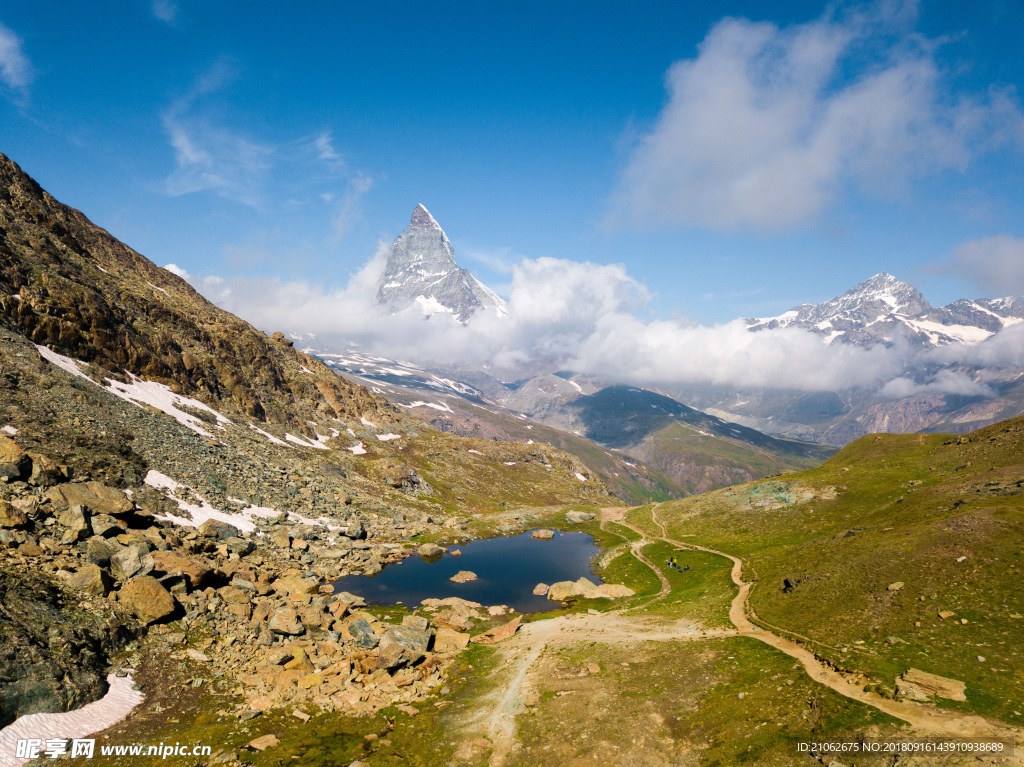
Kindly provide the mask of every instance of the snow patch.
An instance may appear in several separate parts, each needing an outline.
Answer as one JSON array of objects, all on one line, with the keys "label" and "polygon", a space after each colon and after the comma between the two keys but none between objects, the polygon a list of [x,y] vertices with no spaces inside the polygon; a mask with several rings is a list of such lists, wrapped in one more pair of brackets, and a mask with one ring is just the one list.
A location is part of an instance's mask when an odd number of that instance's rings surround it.
[{"label": "snow patch", "polygon": [[16,428],[11,425],[6,425],[0,430],[7,434],[11,436],[17,435],[19,433],[17,428]]},{"label": "snow patch", "polygon": [[362,425],[370,428],[377,429],[378,427],[373,423],[364,417],[361,417],[360,422],[361,420]]},{"label": "snow patch", "polygon": [[366,449],[364,447],[363,442],[359,442],[355,445],[347,448],[349,450],[355,455],[363,455],[367,453]]},{"label": "snow patch", "polygon": [[411,409],[416,407],[425,406],[444,412],[453,412],[450,407],[444,404],[433,403],[421,401],[416,401],[407,405],[399,403],[395,403],[400,407]]},{"label": "snow patch", "polygon": [[387,441],[399,439],[403,436],[399,434],[395,434],[389,433],[385,434],[377,435],[377,439],[380,441]]},{"label": "snow patch", "polygon": [[283,446],[289,446],[288,443],[265,431],[249,423],[250,428],[254,430],[258,433],[263,436],[271,442]]},{"label": "snow patch", "polygon": [[40,713],[23,716],[0,731],[0,767],[20,767],[30,760],[16,756],[18,740],[37,739],[44,741],[55,738],[66,739],[80,739],[110,727],[127,716],[144,698],[142,693],[133,689],[134,681],[130,674],[122,678],[110,673],[107,678],[109,689],[103,698],[73,711],[58,713]]},{"label": "snow patch", "polygon": [[289,433],[285,433],[285,440],[304,447],[327,450],[329,448],[321,442],[313,442],[307,439],[293,435]]},{"label": "snow patch", "polygon": [[574,474],[577,479],[582,482],[586,482],[587,478],[579,472],[575,472]]},{"label": "snow patch", "polygon": [[184,406],[209,413],[216,417],[218,428],[224,429],[223,424],[232,424],[230,420],[200,401],[176,394],[166,385],[141,379],[126,371],[130,382],[126,384],[119,381],[104,378],[101,386],[86,375],[80,366],[82,363],[57,353],[44,346],[37,345],[36,347],[41,356],[52,364],[73,375],[103,388],[112,394],[143,408],[148,405],[170,416],[183,425],[204,436],[212,438],[211,434],[199,424],[205,423],[198,418],[177,408]]},{"label": "snow patch", "polygon": [[146,284],[155,289],[162,292],[167,295],[170,295],[168,291],[165,289],[147,281]]}]

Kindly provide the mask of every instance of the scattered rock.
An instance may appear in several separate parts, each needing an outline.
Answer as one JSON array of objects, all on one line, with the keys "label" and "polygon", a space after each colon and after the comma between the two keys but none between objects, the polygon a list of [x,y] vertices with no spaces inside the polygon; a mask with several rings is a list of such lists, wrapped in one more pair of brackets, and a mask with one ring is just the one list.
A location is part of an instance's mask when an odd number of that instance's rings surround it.
[{"label": "scattered rock", "polygon": [[439,628],[434,639],[433,650],[438,653],[448,653],[459,652],[467,646],[471,638],[468,633],[456,631],[448,628]]},{"label": "scattered rock", "polygon": [[237,528],[227,523],[213,519],[208,519],[198,526],[198,530],[199,534],[205,537],[214,538],[225,541],[232,538],[236,538],[241,536],[241,531]]},{"label": "scattered rock", "polygon": [[294,636],[303,634],[305,630],[296,611],[290,608],[280,608],[273,613],[269,622],[269,629],[273,632],[279,634]]},{"label": "scattered rock", "polygon": [[891,592],[895,592],[900,590],[905,586],[904,582],[895,582],[888,585],[887,590]]},{"label": "scattered rock", "polygon": [[538,529],[531,534],[531,538],[542,540],[551,540],[554,536],[554,531],[549,529]]},{"label": "scattered rock", "polygon": [[449,580],[456,583],[462,583],[477,580],[478,576],[474,573],[470,571],[460,571],[453,576]]},{"label": "scattered rock", "polygon": [[29,518],[21,511],[6,501],[0,499],[0,528],[13,529],[24,528],[29,526]]}]

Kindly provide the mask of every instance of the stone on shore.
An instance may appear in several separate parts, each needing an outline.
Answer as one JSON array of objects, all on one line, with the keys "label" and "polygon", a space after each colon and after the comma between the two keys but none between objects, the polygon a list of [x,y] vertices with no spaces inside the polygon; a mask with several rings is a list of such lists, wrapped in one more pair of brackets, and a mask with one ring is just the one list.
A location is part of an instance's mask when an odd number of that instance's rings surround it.
[{"label": "stone on shore", "polygon": [[531,538],[542,540],[551,540],[554,536],[554,531],[547,529],[538,529],[531,534]]},{"label": "stone on shore", "polygon": [[470,639],[471,642],[476,643],[490,644],[499,642],[514,635],[520,624],[522,617],[518,615],[515,619],[501,626],[489,630]]}]

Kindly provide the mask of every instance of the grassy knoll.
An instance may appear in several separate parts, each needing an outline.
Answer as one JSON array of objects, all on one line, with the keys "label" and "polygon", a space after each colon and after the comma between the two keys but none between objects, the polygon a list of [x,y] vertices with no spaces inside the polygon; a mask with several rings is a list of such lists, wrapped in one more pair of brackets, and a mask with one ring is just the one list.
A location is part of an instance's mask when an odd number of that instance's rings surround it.
[{"label": "grassy knoll", "polygon": [[[967,682],[966,703],[937,702],[944,705],[992,715],[1009,722],[1024,723],[1024,668],[1017,639],[1024,625],[1024,600],[1018,587],[1024,564],[1024,419],[1016,419],[960,437],[943,435],[872,435],[856,441],[820,467],[781,478],[738,486],[658,506],[657,513],[672,537],[718,548],[745,558],[745,577],[757,577],[750,603],[761,619],[816,640],[815,650],[840,667],[864,671],[883,689],[892,689],[894,677],[911,666]],[[643,512],[630,518],[645,522]]]}]

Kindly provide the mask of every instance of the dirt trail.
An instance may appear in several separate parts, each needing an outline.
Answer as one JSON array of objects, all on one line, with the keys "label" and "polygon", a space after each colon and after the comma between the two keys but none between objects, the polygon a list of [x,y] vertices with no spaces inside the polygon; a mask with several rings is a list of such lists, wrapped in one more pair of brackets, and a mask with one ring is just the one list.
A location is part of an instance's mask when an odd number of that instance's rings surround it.
[{"label": "dirt trail", "polygon": [[[1024,735],[1024,730],[975,715],[962,714],[910,701],[895,701],[864,690],[827,665],[808,649],[790,639],[772,633],[753,624],[748,617],[748,601],[752,584],[742,579],[743,562],[737,557],[711,548],[669,539],[664,525],[657,517],[658,504],[652,508],[652,519],[662,531],[662,540],[678,547],[707,552],[728,558],[733,562],[731,576],[739,591],[731,603],[729,616],[739,635],[754,638],[779,650],[800,662],[811,679],[848,698],[864,703],[912,725],[920,734],[956,738],[995,738],[1019,741]],[[619,523],[642,535],[645,533],[620,519]],[[1008,762],[1024,764],[1023,755],[1019,761]]]},{"label": "dirt trail", "polygon": [[[668,580],[642,553],[643,546],[651,542],[646,532],[625,521],[626,508],[603,509],[601,526],[612,520],[644,537],[630,546],[630,553],[657,574],[661,583],[660,593],[640,605],[595,615],[572,614],[523,625],[516,635],[502,644],[508,681],[482,701],[484,707],[467,725],[467,731],[478,733],[482,727],[493,747],[489,762],[492,767],[501,767],[517,744],[515,717],[526,709],[526,702],[535,689],[531,674],[546,649],[578,641],[617,643],[644,641],[688,641],[731,636],[747,636],[766,643],[800,662],[811,679],[847,697],[873,707],[910,724],[918,735],[957,738],[994,738],[1020,742],[1024,736],[1024,730],[975,716],[956,713],[913,702],[897,702],[863,690],[828,666],[802,645],[753,625],[748,616],[748,601],[751,584],[742,579],[743,563],[738,557],[710,548],[670,539],[654,505],[651,517],[663,534],[657,539],[678,547],[702,551],[731,559],[733,563],[731,576],[739,591],[730,606],[729,617],[735,628],[707,630],[685,620],[671,621],[655,617],[637,617],[629,614],[665,597],[671,590]],[[1024,765],[1024,756],[1017,756],[1000,763]]]}]

